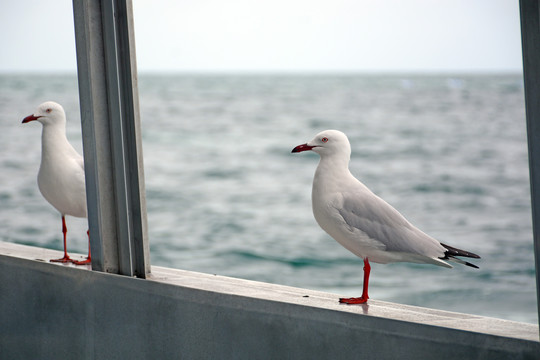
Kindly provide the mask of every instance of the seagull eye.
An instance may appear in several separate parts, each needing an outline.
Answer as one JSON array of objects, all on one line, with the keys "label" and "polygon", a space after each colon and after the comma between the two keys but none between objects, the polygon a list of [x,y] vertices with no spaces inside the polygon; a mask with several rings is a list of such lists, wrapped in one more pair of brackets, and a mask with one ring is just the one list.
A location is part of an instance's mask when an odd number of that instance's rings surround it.
[{"label": "seagull eye", "polygon": [[47,108],[49,109],[46,109],[46,113],[51,113],[52,109],[51,108]]},{"label": "seagull eye", "polygon": [[328,142],[328,138],[326,137],[324,137],[320,140],[324,143]]}]

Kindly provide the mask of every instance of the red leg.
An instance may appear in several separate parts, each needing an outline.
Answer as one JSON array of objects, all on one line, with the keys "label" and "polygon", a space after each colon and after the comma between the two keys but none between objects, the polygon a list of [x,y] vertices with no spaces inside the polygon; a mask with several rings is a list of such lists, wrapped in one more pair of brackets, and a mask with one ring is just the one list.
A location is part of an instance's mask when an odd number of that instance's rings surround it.
[{"label": "red leg", "polygon": [[64,263],[69,262],[73,262],[73,260],[68,256],[67,251],[67,246],[66,242],[67,236],[67,227],[65,221],[65,217],[66,216],[62,215],[62,230],[63,234],[64,252],[64,257],[59,259],[52,259],[49,261],[54,262],[59,262]]},{"label": "red leg", "polygon": [[74,259],[73,263],[76,265],[82,265],[91,264],[91,254],[90,241],[89,230],[87,231],[88,239],[88,255],[86,259],[87,260],[79,261],[75,261]]},{"label": "red leg", "polygon": [[361,297],[353,298],[340,298],[339,301],[340,303],[353,304],[359,304],[366,303],[369,298],[368,293],[368,289],[370,272],[371,268],[367,257],[364,260],[364,275],[363,288],[363,292]]}]

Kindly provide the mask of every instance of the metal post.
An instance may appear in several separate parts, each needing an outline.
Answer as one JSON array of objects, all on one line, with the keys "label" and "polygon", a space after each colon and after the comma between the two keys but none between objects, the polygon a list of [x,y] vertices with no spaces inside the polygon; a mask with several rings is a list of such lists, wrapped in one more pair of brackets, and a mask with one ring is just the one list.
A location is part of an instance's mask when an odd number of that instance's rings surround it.
[{"label": "metal post", "polygon": [[536,277],[538,312],[540,322],[540,205],[540,13],[539,0],[521,0],[520,5],[524,79],[525,91],[529,160],[530,180],[534,246]]},{"label": "metal post", "polygon": [[138,97],[137,76],[133,26],[132,0],[73,0],[83,141],[92,262],[94,270],[116,273],[144,278],[150,271],[141,138]]}]

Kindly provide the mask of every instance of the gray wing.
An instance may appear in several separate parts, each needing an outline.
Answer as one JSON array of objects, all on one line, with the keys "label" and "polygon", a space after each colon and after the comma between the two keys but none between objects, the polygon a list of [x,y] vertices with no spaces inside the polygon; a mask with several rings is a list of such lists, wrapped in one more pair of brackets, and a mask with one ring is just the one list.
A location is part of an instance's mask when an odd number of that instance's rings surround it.
[{"label": "gray wing", "polygon": [[338,210],[346,223],[351,227],[360,230],[373,239],[378,241],[384,245],[386,251],[412,253],[432,257],[444,256],[443,248],[438,241],[432,238],[411,224],[395,209],[385,201],[367,189],[359,192],[349,193],[344,193],[343,204],[342,208]]}]

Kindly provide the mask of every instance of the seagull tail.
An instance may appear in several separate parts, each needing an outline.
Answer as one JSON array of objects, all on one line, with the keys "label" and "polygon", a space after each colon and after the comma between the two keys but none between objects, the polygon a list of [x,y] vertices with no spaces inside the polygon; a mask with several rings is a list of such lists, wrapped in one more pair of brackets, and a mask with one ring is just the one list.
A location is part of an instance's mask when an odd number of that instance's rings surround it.
[{"label": "seagull tail", "polygon": [[446,250],[444,254],[444,257],[440,257],[440,259],[447,260],[455,262],[478,269],[479,267],[473,264],[463,260],[457,258],[457,256],[473,258],[480,259],[480,257],[476,254],[463,250],[452,247],[442,243],[441,244]]}]

